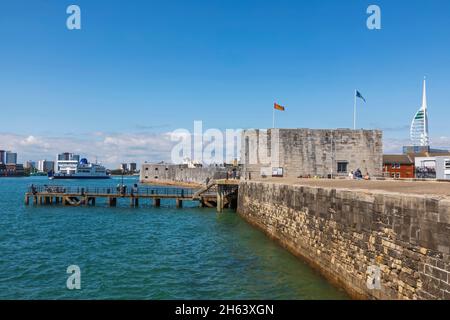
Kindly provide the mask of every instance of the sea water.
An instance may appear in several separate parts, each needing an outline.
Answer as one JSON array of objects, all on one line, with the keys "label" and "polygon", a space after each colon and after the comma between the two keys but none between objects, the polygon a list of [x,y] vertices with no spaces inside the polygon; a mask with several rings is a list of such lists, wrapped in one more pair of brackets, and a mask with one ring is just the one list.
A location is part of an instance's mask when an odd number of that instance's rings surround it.
[{"label": "sea water", "polygon": [[[175,208],[175,201],[167,200],[161,202],[161,207],[153,207],[150,200],[141,200],[138,208],[130,208],[129,199],[119,199],[117,207],[108,207],[107,203],[98,199],[95,207],[71,207],[53,204],[37,206],[24,204],[24,195],[29,185],[52,184],[79,186],[115,186],[121,182],[121,177],[99,181],[59,181],[51,182],[45,177],[0,178],[0,299],[347,299],[346,294],[332,286],[306,264],[269,239],[264,234],[247,223],[232,210],[218,214],[215,209],[199,208],[196,202],[184,202],[181,209]],[[72,265],[80,266],[81,290],[69,290],[66,284],[68,277],[67,268]],[[130,186],[137,182],[137,178],[124,178],[124,183]]]}]

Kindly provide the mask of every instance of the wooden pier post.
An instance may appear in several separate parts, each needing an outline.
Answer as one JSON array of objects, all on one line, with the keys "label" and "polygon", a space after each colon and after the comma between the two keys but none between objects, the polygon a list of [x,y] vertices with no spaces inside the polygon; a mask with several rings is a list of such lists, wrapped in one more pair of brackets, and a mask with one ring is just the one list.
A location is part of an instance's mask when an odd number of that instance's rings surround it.
[{"label": "wooden pier post", "polygon": [[130,197],[130,206],[133,207],[138,207],[138,198]]},{"label": "wooden pier post", "polygon": [[37,196],[34,196],[33,199],[33,203],[35,206],[36,204],[37,206],[38,200]]},{"label": "wooden pier post", "polygon": [[25,205],[29,205],[29,196],[27,195],[25,195]]},{"label": "wooden pier post", "polygon": [[111,207],[115,207],[117,203],[117,198],[111,198],[110,196],[109,201],[109,206]]},{"label": "wooden pier post", "polygon": [[219,185],[217,193],[217,212],[221,213],[222,211],[223,213],[224,203],[224,196],[222,191]]}]

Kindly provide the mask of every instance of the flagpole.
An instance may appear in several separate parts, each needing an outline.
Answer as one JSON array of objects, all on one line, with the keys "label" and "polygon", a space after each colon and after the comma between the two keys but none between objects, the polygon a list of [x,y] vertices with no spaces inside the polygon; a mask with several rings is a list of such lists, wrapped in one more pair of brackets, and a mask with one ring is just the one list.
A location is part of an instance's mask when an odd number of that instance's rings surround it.
[{"label": "flagpole", "polygon": [[354,108],[353,123],[353,127],[355,131],[356,129],[356,105],[357,101],[356,100],[357,91],[355,88],[354,97]]},{"label": "flagpole", "polygon": [[273,109],[273,130],[275,127],[275,106]]}]

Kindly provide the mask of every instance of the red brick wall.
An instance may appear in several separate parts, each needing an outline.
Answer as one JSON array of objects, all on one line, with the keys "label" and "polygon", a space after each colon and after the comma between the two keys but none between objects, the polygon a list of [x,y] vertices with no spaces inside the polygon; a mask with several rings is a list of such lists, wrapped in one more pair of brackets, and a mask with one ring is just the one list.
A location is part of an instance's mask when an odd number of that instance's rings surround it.
[{"label": "red brick wall", "polygon": [[413,164],[402,164],[401,163],[400,168],[395,167],[394,169],[391,164],[384,164],[383,167],[383,172],[389,177],[394,177],[393,174],[396,174],[395,178],[396,176],[397,178],[397,174],[400,174],[400,178],[414,178],[415,176],[415,168]]}]

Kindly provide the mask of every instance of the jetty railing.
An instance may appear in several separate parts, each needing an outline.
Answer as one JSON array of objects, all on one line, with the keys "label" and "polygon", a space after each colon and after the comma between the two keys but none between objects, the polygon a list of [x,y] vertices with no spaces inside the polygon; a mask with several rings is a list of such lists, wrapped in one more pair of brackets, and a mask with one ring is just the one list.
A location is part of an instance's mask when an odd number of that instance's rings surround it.
[{"label": "jetty railing", "polygon": [[116,206],[119,198],[129,198],[131,207],[138,207],[140,199],[148,199],[152,200],[154,206],[160,206],[162,199],[174,199],[177,207],[182,207],[183,201],[199,201],[202,207],[216,207],[220,213],[224,207],[236,207],[238,186],[238,180],[217,180],[203,188],[198,189],[178,187],[147,186],[133,185],[101,186],[82,186],[40,185],[30,185],[25,195],[25,204],[29,205],[31,199],[34,204],[45,204],[60,203],[64,205],[76,206],[85,205],[95,205],[97,198],[106,198],[110,206]]},{"label": "jetty railing", "polygon": [[188,188],[164,187],[144,187],[140,186],[136,187],[130,186],[104,187],[90,187],[68,186],[46,185],[33,185],[28,188],[28,194],[50,194],[73,195],[104,195],[131,196],[170,196],[184,198],[192,198],[196,190]]}]

